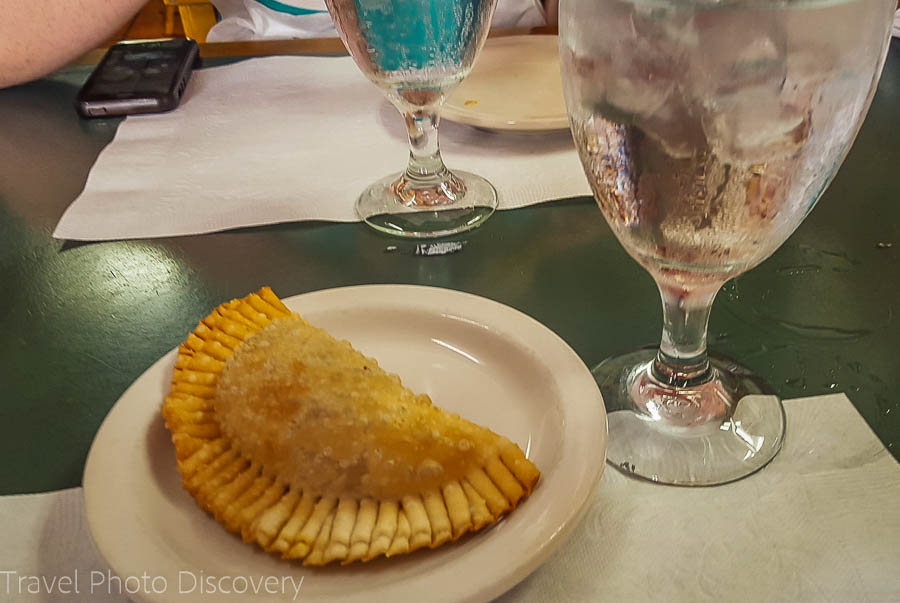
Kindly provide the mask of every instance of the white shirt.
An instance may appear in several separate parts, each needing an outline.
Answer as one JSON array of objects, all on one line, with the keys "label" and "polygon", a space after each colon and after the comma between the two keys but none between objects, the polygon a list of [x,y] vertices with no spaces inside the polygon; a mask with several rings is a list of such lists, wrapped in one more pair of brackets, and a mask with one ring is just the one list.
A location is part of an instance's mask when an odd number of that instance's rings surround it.
[{"label": "white shirt", "polygon": [[[336,37],[337,33],[327,10],[324,0],[212,0],[222,19],[209,32],[207,38],[209,42],[289,38]],[[491,25],[499,28],[532,27],[547,24],[540,0],[499,0]]]}]

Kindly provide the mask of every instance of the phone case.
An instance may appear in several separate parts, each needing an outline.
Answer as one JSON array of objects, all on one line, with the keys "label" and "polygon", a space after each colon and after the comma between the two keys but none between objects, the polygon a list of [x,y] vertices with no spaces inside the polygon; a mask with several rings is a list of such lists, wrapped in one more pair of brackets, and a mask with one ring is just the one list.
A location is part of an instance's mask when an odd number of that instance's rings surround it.
[{"label": "phone case", "polygon": [[191,39],[172,39],[135,42],[125,42],[112,46],[83,86],[76,100],[76,108],[83,117],[101,117],[170,111],[178,106],[198,55],[198,45]]}]

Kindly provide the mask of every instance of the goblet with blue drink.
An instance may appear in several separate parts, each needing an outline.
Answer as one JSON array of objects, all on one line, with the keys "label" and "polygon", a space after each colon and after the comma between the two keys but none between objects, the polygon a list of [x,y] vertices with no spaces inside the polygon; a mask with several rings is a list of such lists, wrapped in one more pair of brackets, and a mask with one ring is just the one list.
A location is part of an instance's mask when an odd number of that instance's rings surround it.
[{"label": "goblet with blue drink", "polygon": [[420,238],[445,236],[480,226],[497,208],[497,194],[492,185],[480,176],[446,168],[441,157],[438,139],[439,111],[447,93],[468,75],[487,35],[496,0],[327,0],[328,9],[347,48],[359,68],[382,91],[404,117],[410,144],[409,163],[403,172],[385,177],[365,189],[356,202],[356,212],[370,226],[392,235]]}]

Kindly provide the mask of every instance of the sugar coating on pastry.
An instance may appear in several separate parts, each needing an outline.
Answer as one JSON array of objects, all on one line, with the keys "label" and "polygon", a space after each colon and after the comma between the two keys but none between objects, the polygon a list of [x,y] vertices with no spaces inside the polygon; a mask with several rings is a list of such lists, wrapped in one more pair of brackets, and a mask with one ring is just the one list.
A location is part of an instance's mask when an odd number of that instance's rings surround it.
[{"label": "sugar coating on pastry", "polygon": [[251,459],[267,467],[294,487],[308,487],[320,493],[381,499],[416,494],[439,488],[448,480],[463,479],[471,469],[481,467],[509,443],[492,432],[434,407],[427,396],[415,394],[345,342],[338,342],[323,330],[312,327],[297,315],[276,319],[242,344],[228,360],[221,374],[213,408],[225,434]]},{"label": "sugar coating on pastry", "polygon": [[162,406],[186,490],[227,529],[240,533],[244,540],[308,565],[367,560],[439,545],[491,524],[516,507],[538,481],[540,473],[512,441],[435,406],[427,396],[415,394],[371,359],[288,310],[269,288],[222,305],[202,321],[180,347],[170,392]]}]

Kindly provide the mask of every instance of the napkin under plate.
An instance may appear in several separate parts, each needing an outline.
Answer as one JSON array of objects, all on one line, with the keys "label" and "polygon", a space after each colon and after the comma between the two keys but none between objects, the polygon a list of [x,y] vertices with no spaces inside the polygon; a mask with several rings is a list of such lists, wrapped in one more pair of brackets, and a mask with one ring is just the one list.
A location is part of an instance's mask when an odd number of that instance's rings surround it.
[{"label": "napkin under plate", "polygon": [[[784,448],[770,465],[739,482],[710,488],[683,488],[657,485],[627,477],[609,467],[597,488],[595,500],[569,542],[542,567],[500,599],[498,603],[560,601],[668,601],[672,602],[729,601],[900,601],[900,466],[867,426],[845,395],[840,394],[786,401],[788,431]],[[11,593],[4,592],[6,574],[0,573],[0,601],[127,601],[126,597],[108,591],[108,568],[94,550],[83,517],[81,488],[37,495],[0,496],[0,528],[4,546],[0,548],[0,572],[12,572]],[[77,570],[81,578],[82,598],[43,592],[32,595],[16,591],[18,576],[35,575],[48,578],[70,576]],[[101,584],[89,599],[84,598],[92,575]],[[316,580],[312,570],[305,579]]]}]

